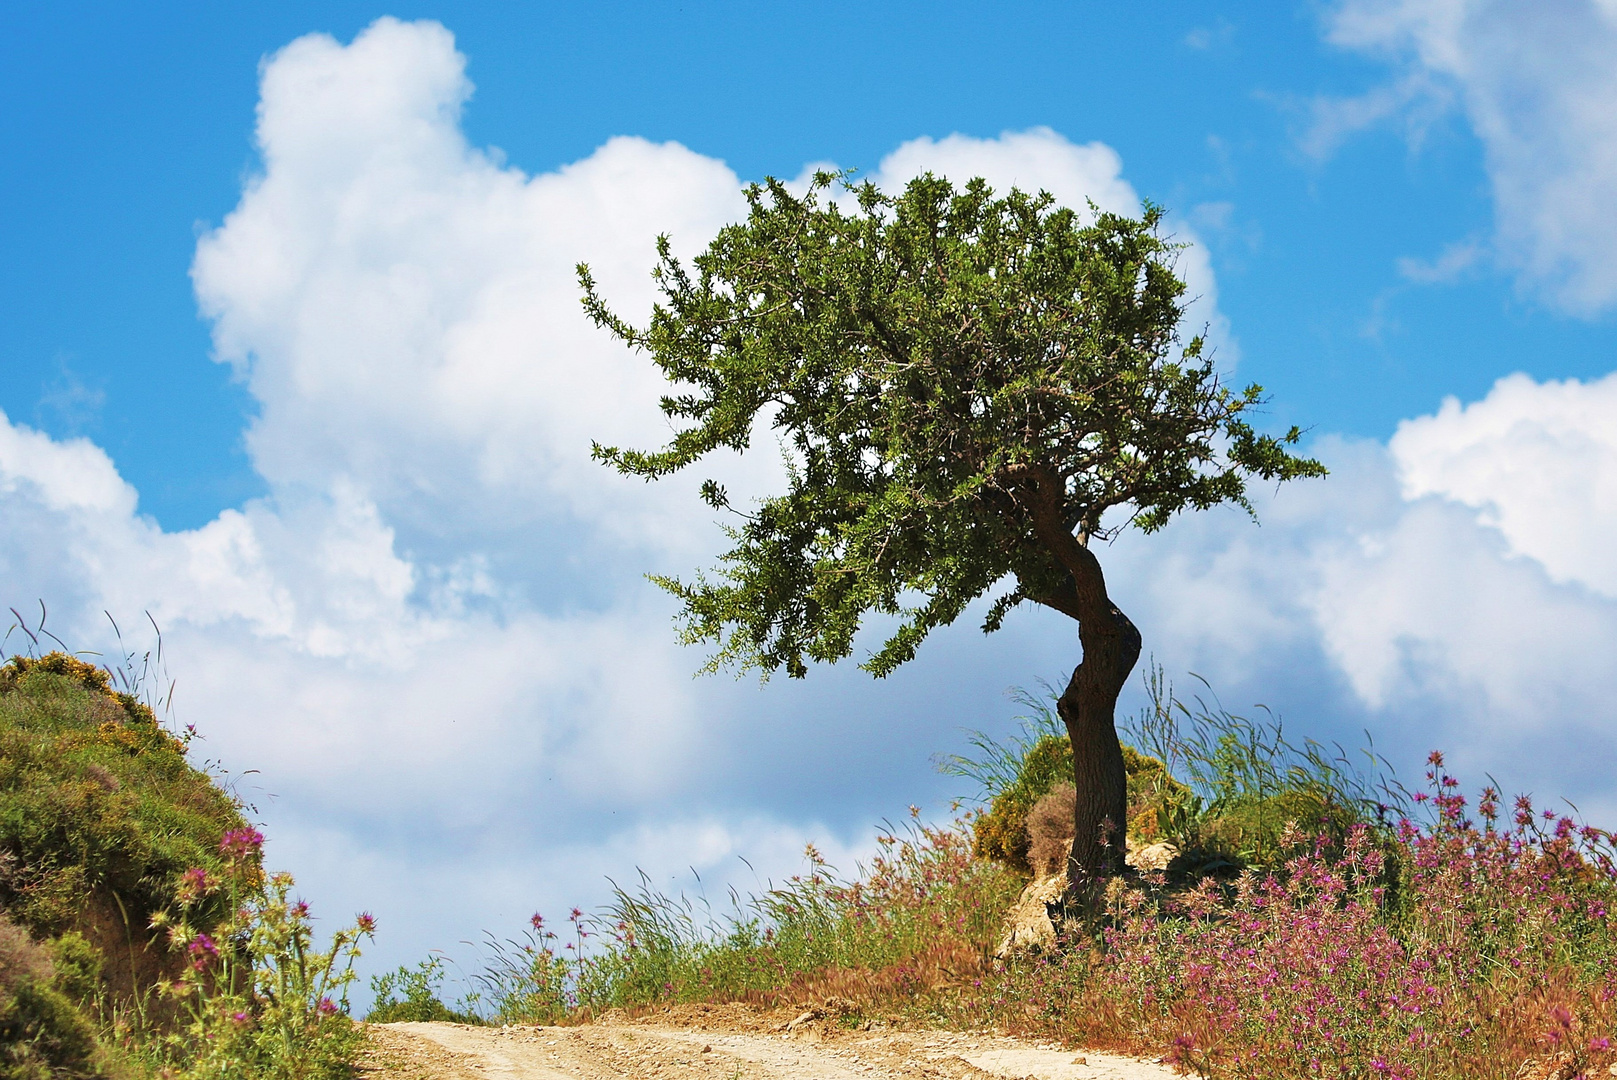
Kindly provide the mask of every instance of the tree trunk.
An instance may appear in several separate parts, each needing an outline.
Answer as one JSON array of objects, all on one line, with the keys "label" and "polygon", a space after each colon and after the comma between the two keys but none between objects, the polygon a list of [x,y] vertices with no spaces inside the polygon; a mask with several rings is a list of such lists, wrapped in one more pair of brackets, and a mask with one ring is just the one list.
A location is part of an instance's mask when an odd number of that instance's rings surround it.
[{"label": "tree trunk", "polygon": [[1126,852],[1126,773],[1114,723],[1116,701],[1142,651],[1138,629],[1109,598],[1101,564],[1086,544],[1091,530],[1086,526],[1074,536],[1075,520],[1065,505],[1067,483],[1052,468],[1027,464],[1013,469],[1016,502],[1024,508],[1037,540],[1067,575],[1061,587],[1030,589],[1027,596],[1078,621],[1082,658],[1056,705],[1072,742],[1076,794],[1074,840],[1068,863],[1068,893],[1081,904],[1096,897],[1096,887],[1121,870]]},{"label": "tree trunk", "polygon": [[1121,871],[1126,850],[1126,773],[1115,725],[1115,704],[1141,652],[1140,632],[1121,611],[1108,602],[1109,618],[1083,620],[1080,625],[1081,660],[1056,706],[1066,725],[1072,745],[1076,796],[1073,846],[1068,863],[1069,891],[1076,899],[1091,895],[1098,884]]}]

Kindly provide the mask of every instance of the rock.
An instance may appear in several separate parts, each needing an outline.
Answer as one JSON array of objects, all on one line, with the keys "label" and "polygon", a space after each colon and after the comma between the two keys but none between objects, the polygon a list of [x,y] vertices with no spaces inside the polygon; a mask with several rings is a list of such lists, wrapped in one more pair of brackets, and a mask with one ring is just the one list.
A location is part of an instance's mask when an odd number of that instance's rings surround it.
[{"label": "rock", "polygon": [[1523,1063],[1516,1074],[1516,1080],[1570,1080],[1583,1075],[1583,1071],[1579,1066],[1579,1054],[1568,1051],[1541,1058],[1531,1059]]},{"label": "rock", "polygon": [[811,1022],[820,1018],[822,1014],[819,1009],[811,1008],[802,1013],[786,1025],[784,1030],[789,1031],[794,1031],[803,1025]]},{"label": "rock", "polygon": [[[1023,891],[1014,907],[1006,914],[1004,934],[994,956],[1003,960],[1017,952],[1026,951],[1040,952],[1053,948],[1057,940],[1056,925],[1052,917],[1059,917],[1062,898],[1067,885],[1065,873],[1049,873],[1034,879]],[[1136,848],[1132,844],[1125,860],[1128,865],[1142,872],[1163,871],[1179,853],[1178,848],[1166,841]]]},{"label": "rock", "polygon": [[1058,909],[1067,884],[1065,874],[1052,874],[1036,879],[1024,889],[1016,904],[1007,915],[1005,933],[995,955],[1002,960],[1019,951],[1041,951],[1052,948],[1056,941],[1056,929],[1052,917],[1052,908]]},{"label": "rock", "polygon": [[1137,848],[1130,844],[1130,849],[1124,859],[1127,864],[1142,872],[1164,871],[1180,853],[1176,846],[1171,843],[1164,841]]}]

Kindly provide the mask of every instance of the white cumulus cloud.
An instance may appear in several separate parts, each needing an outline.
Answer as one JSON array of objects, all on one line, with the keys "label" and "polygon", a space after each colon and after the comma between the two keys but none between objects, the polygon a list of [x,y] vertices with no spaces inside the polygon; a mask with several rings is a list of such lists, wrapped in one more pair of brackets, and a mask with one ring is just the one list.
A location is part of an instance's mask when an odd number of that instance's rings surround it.
[{"label": "white cumulus cloud", "polygon": [[1535,559],[1557,581],[1578,583],[1617,600],[1617,391],[1617,372],[1589,383],[1572,380],[1538,383],[1520,373],[1500,380],[1483,400],[1462,406],[1456,398],[1446,398],[1437,414],[1402,422],[1391,443],[1407,496],[1439,495],[1481,510],[1483,520],[1501,532],[1513,552]]},{"label": "white cumulus cloud", "polygon": [[1544,297],[1569,311],[1587,315],[1609,310],[1617,301],[1617,220],[1608,210],[1617,200],[1617,20],[1612,4],[1592,0],[1526,4],[1503,0],[1342,0],[1328,16],[1328,37],[1339,45],[1386,58],[1400,69],[1391,83],[1360,98],[1317,102],[1316,126],[1304,144],[1323,154],[1354,130],[1397,116],[1410,120],[1417,132],[1452,103],[1460,108],[1483,145],[1496,211],[1498,257]]}]

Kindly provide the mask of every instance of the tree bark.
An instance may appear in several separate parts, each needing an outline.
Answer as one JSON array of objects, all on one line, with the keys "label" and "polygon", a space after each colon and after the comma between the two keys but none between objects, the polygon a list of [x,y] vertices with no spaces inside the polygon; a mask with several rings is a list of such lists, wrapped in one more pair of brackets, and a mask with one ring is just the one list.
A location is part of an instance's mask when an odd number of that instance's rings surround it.
[{"label": "tree bark", "polygon": [[1083,656],[1056,706],[1067,728],[1072,746],[1076,794],[1073,844],[1068,863],[1069,893],[1078,898],[1091,894],[1097,884],[1122,871],[1126,851],[1127,807],[1126,772],[1115,725],[1115,704],[1141,652],[1141,637],[1136,627],[1116,606],[1108,603],[1107,618],[1085,618],[1079,623]]},{"label": "tree bark", "polygon": [[1101,565],[1064,513],[1065,484],[1048,468],[1028,464],[1013,470],[1017,503],[1024,508],[1038,541],[1065,571],[1068,578],[1061,589],[1032,595],[1034,599],[1077,620],[1083,656],[1056,705],[1069,733],[1073,755],[1076,796],[1073,846],[1068,862],[1068,894],[1081,902],[1095,896],[1095,887],[1121,871],[1126,850],[1126,774],[1115,726],[1115,704],[1141,652],[1141,637],[1137,628],[1109,598]]}]

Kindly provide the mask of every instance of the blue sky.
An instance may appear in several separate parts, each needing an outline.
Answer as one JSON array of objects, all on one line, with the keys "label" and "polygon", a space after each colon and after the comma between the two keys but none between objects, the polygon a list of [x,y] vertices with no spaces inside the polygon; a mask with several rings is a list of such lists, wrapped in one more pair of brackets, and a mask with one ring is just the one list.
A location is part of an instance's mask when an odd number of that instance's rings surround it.
[{"label": "blue sky", "polygon": [[[161,621],[182,715],[257,796],[281,857],[320,904],[375,908],[389,928],[377,961],[402,959],[602,894],[603,874],[750,881],[735,856],[787,873],[806,839],[851,859],[879,818],[959,793],[930,766],[971,728],[1009,729],[1008,686],[1058,678],[1077,658],[1071,627],[1030,612],[989,640],[965,624],[933,641],[912,669],[879,684],[850,668],[816,671],[802,684],[689,679],[701,656],[674,646],[667,605],[639,576],[700,566],[719,542],[686,485],[653,490],[612,480],[585,459],[588,439],[656,440],[653,377],[582,324],[567,267],[589,258],[627,310],[645,309],[651,237],[666,228],[690,251],[737,212],[739,183],[832,161],[896,184],[924,167],[1131,209],[1143,198],[1168,206],[1227,367],[1270,388],[1274,425],[1303,424],[1334,477],[1262,498],[1263,527],[1220,513],[1108,549],[1113,588],[1171,674],[1204,673],[1230,705],[1275,704],[1295,731],[1353,743],[1366,728],[1408,773],[1430,745],[1454,749],[1462,766],[1614,816],[1617,563],[1605,539],[1617,522],[1617,226],[1604,211],[1617,197],[1617,13],[1598,0],[1525,7],[1482,0],[1346,0],[1333,4],[522,5],[15,5],[0,17],[0,412],[0,599],[21,609],[45,599],[56,631],[87,648],[104,647],[103,608],[128,626],[150,609]],[[735,483],[762,491],[770,468],[741,462]]]}]

